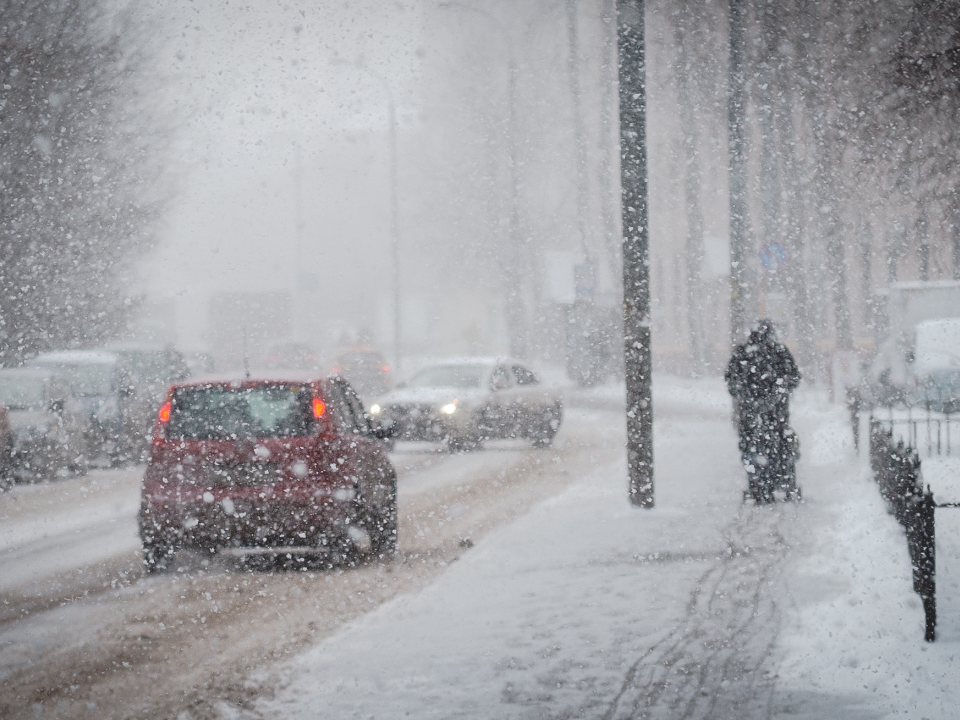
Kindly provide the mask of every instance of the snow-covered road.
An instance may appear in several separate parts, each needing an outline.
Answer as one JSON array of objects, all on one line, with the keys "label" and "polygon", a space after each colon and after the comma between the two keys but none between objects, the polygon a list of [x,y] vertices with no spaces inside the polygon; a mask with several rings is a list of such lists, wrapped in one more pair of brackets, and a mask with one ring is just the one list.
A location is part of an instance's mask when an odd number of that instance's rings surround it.
[{"label": "snow-covered road", "polygon": [[215,717],[216,707],[245,706],[258,691],[245,683],[249,673],[328,635],[391,598],[428,585],[484,535],[520,516],[621,452],[616,411],[571,410],[551,450],[534,450],[526,442],[494,442],[484,451],[460,455],[437,452],[436,446],[401,444],[392,456],[399,478],[400,552],[395,562],[321,572],[278,571],[271,564],[247,573],[234,560],[179,554],[177,573],[149,578],[143,577],[135,521],[141,468],[92,471],[88,476],[21,488],[0,496],[0,717],[178,717]]},{"label": "snow-covered road", "polygon": [[[494,443],[482,452],[453,456],[408,444],[392,455],[400,476],[401,552],[396,561],[328,572],[242,571],[230,562],[183,556],[170,576],[143,578],[137,561],[134,518],[137,472],[113,471],[0,496],[0,569],[11,572],[0,589],[0,717],[338,718],[818,718],[953,717],[960,698],[954,679],[960,632],[958,517],[938,516],[940,639],[933,645],[922,642],[923,611],[912,589],[904,534],[886,510],[862,458],[854,456],[844,410],[802,392],[793,419],[802,440],[804,503],[761,507],[741,504],[743,477],[722,383],[658,378],[655,397],[656,509],[639,510],[626,503],[621,388],[600,388],[577,397],[554,449],[537,452],[520,443]],[[950,491],[951,460],[929,466],[942,494]]]}]

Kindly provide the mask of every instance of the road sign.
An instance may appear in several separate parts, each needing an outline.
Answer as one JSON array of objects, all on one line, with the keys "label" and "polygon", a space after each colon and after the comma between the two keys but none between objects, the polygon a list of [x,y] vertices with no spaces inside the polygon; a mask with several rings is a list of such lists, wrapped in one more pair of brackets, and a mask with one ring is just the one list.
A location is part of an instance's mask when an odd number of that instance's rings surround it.
[{"label": "road sign", "polygon": [[759,252],[759,259],[762,267],[769,272],[774,273],[781,269],[789,263],[789,254],[785,247],[778,242],[768,242],[763,245]]}]

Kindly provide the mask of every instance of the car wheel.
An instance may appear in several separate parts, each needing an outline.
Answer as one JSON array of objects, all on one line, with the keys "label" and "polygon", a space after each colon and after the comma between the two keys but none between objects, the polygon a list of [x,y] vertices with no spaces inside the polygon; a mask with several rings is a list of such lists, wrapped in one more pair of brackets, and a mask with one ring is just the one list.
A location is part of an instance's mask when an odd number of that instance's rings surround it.
[{"label": "car wheel", "polygon": [[[395,473],[392,468],[384,471],[375,488],[371,488],[366,498],[362,487],[360,491],[361,515],[361,523],[370,539],[369,554],[374,557],[382,557],[395,554],[397,547],[397,482]],[[375,493],[377,502],[372,501]]]},{"label": "car wheel", "polygon": [[384,558],[396,554],[397,548],[397,514],[395,502],[376,519],[375,527],[369,530],[372,539],[371,554],[375,557]]},{"label": "car wheel", "polygon": [[559,428],[561,419],[561,411],[559,407],[551,407],[545,411],[532,436],[533,446],[539,448],[545,448],[550,446]]},{"label": "car wheel", "polygon": [[143,560],[147,574],[153,574],[165,572],[168,568],[173,557],[174,548],[168,545],[143,542]]}]

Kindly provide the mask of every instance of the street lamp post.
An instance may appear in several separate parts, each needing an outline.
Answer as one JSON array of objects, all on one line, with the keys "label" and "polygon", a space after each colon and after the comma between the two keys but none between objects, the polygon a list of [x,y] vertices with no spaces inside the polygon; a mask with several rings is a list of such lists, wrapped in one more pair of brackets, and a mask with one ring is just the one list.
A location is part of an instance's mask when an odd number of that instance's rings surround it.
[{"label": "street lamp post", "polygon": [[506,281],[508,295],[506,305],[507,322],[510,335],[511,354],[517,357],[525,357],[527,353],[526,317],[520,265],[522,239],[520,226],[519,185],[517,154],[517,112],[518,98],[517,83],[518,69],[512,37],[502,22],[489,12],[451,0],[442,0],[437,6],[444,8],[454,8],[476,13],[488,19],[502,36],[506,44],[508,55],[508,85],[509,125],[507,135],[508,164],[510,189],[510,202],[508,232],[511,247],[503,270]]},{"label": "street lamp post", "polygon": [[388,101],[389,180],[390,184],[391,242],[393,313],[393,354],[395,371],[399,371],[401,364],[401,315],[399,210],[398,203],[398,159],[396,109],[394,97],[389,85],[383,77],[361,62],[351,63],[334,60],[332,64],[342,64],[364,72],[374,79],[382,86]]}]

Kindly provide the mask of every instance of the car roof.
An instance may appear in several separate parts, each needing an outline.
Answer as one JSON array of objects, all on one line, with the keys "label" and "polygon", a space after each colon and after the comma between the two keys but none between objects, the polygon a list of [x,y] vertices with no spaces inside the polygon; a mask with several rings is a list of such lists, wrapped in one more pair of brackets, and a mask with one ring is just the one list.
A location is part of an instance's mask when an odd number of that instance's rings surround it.
[{"label": "car roof", "polygon": [[145,343],[129,342],[118,342],[107,344],[104,350],[114,353],[121,354],[166,354],[170,348]]},{"label": "car roof", "polygon": [[76,350],[72,351],[59,351],[43,353],[30,360],[28,364],[112,364],[117,362],[119,358],[115,353],[101,350]]},{"label": "car roof", "polygon": [[45,380],[55,376],[56,372],[52,369],[29,367],[18,367],[14,368],[0,368],[0,377],[22,377],[32,379]]},{"label": "car roof", "polygon": [[476,365],[491,366],[499,364],[514,364],[527,366],[527,364],[512,358],[503,356],[460,356],[440,359],[424,364],[421,369],[433,367],[459,365]]},{"label": "car roof", "polygon": [[190,387],[216,385],[228,385],[249,386],[264,383],[306,383],[319,382],[330,377],[308,371],[279,369],[270,369],[266,370],[253,370],[248,373],[242,370],[229,371],[198,376],[174,383],[173,387]]}]

